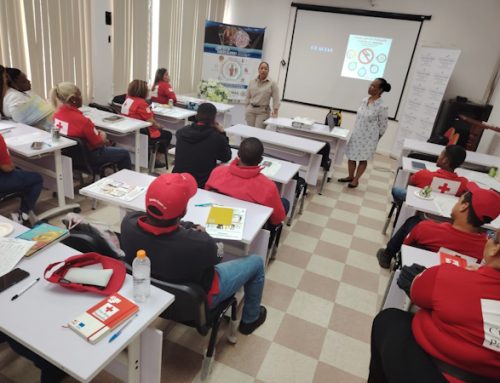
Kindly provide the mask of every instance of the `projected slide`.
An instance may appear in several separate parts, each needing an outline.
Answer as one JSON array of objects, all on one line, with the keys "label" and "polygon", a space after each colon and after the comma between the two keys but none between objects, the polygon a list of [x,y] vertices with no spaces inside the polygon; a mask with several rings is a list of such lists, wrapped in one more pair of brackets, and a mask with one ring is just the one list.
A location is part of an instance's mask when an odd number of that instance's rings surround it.
[{"label": "projected slide", "polygon": [[378,77],[383,77],[391,46],[392,38],[387,38],[370,36],[354,35],[349,35],[348,43],[344,59],[341,75],[346,77],[371,81]]}]

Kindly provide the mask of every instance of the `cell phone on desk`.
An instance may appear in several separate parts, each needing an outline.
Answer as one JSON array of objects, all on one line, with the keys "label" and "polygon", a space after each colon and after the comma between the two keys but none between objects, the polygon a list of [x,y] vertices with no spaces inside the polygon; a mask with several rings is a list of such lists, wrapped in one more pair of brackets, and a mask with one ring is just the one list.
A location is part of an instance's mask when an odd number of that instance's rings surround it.
[{"label": "cell phone on desk", "polygon": [[118,115],[114,115],[112,116],[105,117],[104,116],[103,121],[108,122],[112,122],[116,121],[121,120],[124,118]]},{"label": "cell phone on desk", "polygon": [[42,149],[44,143],[42,142],[41,142],[36,141],[31,144],[31,148],[35,150],[38,150]]},{"label": "cell phone on desk", "polygon": [[30,273],[22,269],[18,268],[12,270],[8,273],[0,277],[0,292],[4,291],[5,290],[23,280],[28,277]]}]

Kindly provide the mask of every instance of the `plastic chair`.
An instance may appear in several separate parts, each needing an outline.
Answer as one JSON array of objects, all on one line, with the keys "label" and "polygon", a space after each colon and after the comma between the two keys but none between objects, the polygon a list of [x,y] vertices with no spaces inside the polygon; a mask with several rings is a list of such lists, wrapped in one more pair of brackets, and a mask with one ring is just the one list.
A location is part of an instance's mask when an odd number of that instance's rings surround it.
[{"label": "plastic chair", "polygon": [[300,198],[300,203],[299,214],[302,214],[306,195],[307,195],[307,191],[308,185],[304,178],[301,177],[297,174],[294,178],[297,182],[295,193],[295,197],[292,209],[289,218],[287,222],[287,226],[290,226],[298,204]]}]

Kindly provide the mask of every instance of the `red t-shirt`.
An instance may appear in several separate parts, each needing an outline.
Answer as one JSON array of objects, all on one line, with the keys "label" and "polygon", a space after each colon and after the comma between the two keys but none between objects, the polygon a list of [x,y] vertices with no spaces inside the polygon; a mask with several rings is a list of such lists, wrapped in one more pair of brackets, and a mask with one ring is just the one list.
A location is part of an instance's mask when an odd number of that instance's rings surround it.
[{"label": "red t-shirt", "polygon": [[482,260],[483,256],[483,250],[488,237],[483,233],[470,233],[458,230],[449,222],[438,223],[430,220],[426,220],[417,224],[404,240],[404,245],[423,247],[431,251],[436,252],[442,247]]},{"label": "red t-shirt", "polygon": [[[411,290],[412,301],[422,309],[416,313],[412,323],[413,333],[418,344],[428,353],[438,359],[472,373],[493,379],[500,379],[500,271],[485,265],[475,272],[448,264],[444,264],[427,269],[414,280]],[[460,380],[445,375],[449,382],[461,382]]]},{"label": "red t-shirt", "polygon": [[468,182],[467,178],[458,176],[456,173],[447,171],[442,169],[438,169],[438,170],[434,172],[424,169],[417,172],[410,177],[409,183],[412,185],[420,188],[424,188],[426,186],[430,186],[434,177],[446,179],[454,181],[460,182],[460,185],[456,193],[456,196],[460,196],[466,191],[466,187]]},{"label": "red t-shirt", "polygon": [[151,101],[162,104],[167,104],[171,98],[175,104],[177,101],[176,95],[170,83],[164,81],[160,81],[153,89],[152,94]]},{"label": "red t-shirt", "polygon": [[[154,114],[151,109],[147,102],[143,99],[138,97],[127,96],[127,97],[123,104],[122,103],[121,113],[126,116],[140,120],[147,121],[153,118]],[[151,138],[157,138],[161,136],[160,132],[156,127],[148,127],[149,134]]]},{"label": "red t-shirt", "polygon": [[270,207],[273,209],[270,219],[271,224],[277,225],[282,222],[286,216],[285,210],[276,184],[264,175],[260,173],[261,169],[259,166],[248,166],[242,167],[238,166],[239,159],[235,159],[229,166],[223,165],[216,167],[211,173],[204,187],[208,190],[215,190],[219,192],[241,200],[247,201]]},{"label": "red t-shirt", "polygon": [[11,157],[7,147],[4,139],[2,135],[0,133],[0,165],[11,165],[12,163]]},{"label": "red t-shirt", "polygon": [[72,106],[63,103],[54,114],[54,126],[59,129],[61,134],[70,137],[76,137],[84,139],[89,149],[93,150],[102,145],[103,139],[95,127],[91,120],[84,116],[80,110]]}]

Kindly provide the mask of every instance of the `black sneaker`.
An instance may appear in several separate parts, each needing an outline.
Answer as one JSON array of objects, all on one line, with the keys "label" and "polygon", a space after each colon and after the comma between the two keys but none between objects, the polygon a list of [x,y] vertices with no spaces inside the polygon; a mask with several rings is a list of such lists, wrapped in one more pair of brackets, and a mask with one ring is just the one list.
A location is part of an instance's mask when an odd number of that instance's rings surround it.
[{"label": "black sneaker", "polygon": [[385,269],[389,269],[391,264],[392,256],[386,254],[385,249],[382,248],[378,250],[376,255],[378,260],[379,266]]},{"label": "black sneaker", "polygon": [[156,160],[154,166],[154,168],[165,168],[166,164],[158,160]]},{"label": "black sneaker", "polygon": [[260,313],[258,319],[253,322],[249,323],[246,323],[240,322],[238,330],[239,330],[239,332],[245,335],[248,335],[252,333],[260,326],[265,322],[267,315],[267,311],[265,307],[264,306],[260,306]]}]

